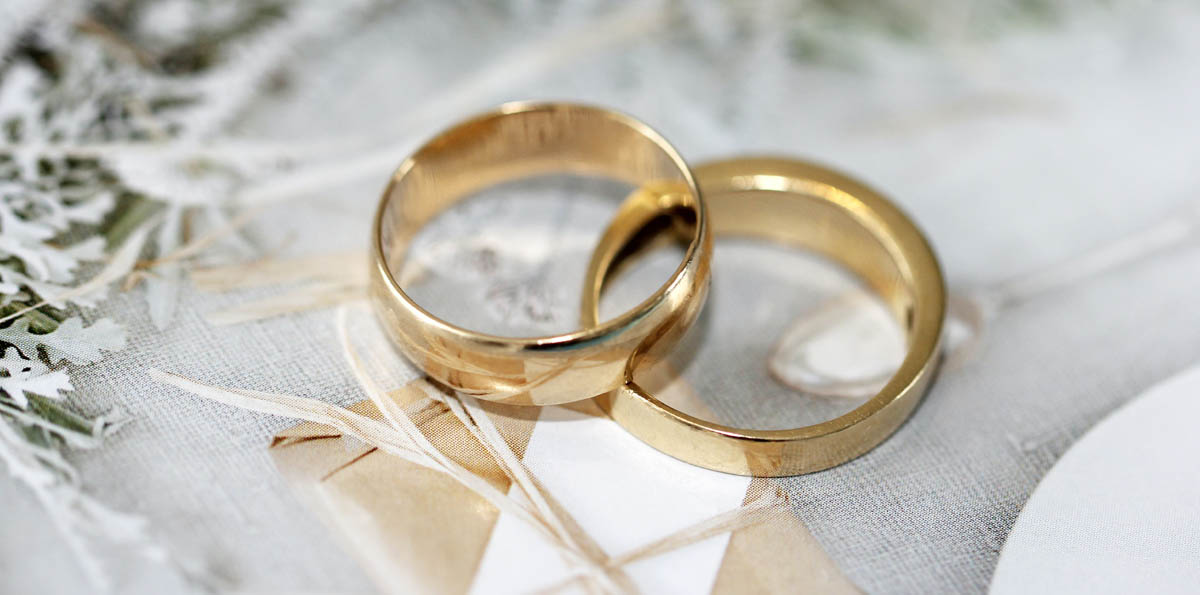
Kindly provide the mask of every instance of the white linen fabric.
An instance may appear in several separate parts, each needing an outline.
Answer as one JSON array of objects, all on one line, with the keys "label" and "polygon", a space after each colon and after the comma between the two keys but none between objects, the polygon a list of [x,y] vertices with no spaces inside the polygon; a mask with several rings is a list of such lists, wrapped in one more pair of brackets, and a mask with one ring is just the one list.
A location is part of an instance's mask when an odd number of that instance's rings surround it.
[{"label": "white linen fabric", "polygon": [[[570,41],[615,33],[594,28],[608,8],[573,16],[550,11],[519,18],[443,3],[385,10],[356,34],[327,46],[298,48],[287,93],[261,100],[228,134],[302,144],[348,139],[365,150],[329,158],[340,167],[268,207],[248,232],[259,245],[293,256],[365,249],[371,212],[391,168],[426,136],[460,117],[506,100],[532,98],[572,99],[605,105],[636,115],[658,129],[692,162],[744,153],[775,153],[813,158],[856,174],[895,199],[924,229],[937,249],[955,296],[995,295],[998,287],[1018,296],[987,316],[974,353],[944,371],[913,418],[876,451],[834,470],[781,481],[804,523],[851,581],[873,594],[986,590],[1004,539],[1035,484],[1073,442],[1105,415],[1156,382],[1200,360],[1196,225],[1195,106],[1200,104],[1200,11],[1172,4],[1102,12],[1080,9],[1053,27],[1012,29],[985,39],[900,42],[862,31],[834,37],[826,60],[795,59],[783,22],[766,9],[760,21],[711,6],[683,16],[656,4],[638,9],[651,16],[669,13],[654,35],[637,35],[595,50],[571,53]],[[185,288],[172,326],[156,331],[137,292],[117,294],[99,313],[127,324],[130,347],[78,373],[73,404],[95,414],[118,404],[136,419],[101,450],[72,454],[91,493],[115,508],[142,515],[170,551],[221,586],[247,591],[369,592],[375,588],[277,476],[265,449],[271,435],[294,422],[219,406],[152,382],[145,371],[153,367],[224,386],[297,394],[348,404],[363,397],[340,356],[329,311],[308,312],[234,326],[212,326],[203,314],[285,290],[280,287],[211,295]],[[723,421],[778,426],[808,422],[846,410],[850,402],[797,396],[775,384],[764,370],[774,342],[793,319],[853,290],[855,285],[820,262],[779,248],[720,241],[712,297],[699,345],[684,375]],[[562,237],[594,237],[604,223],[587,197],[564,203],[584,211],[509,207],[530,227],[561,231],[498,238],[493,246],[518,280],[553,259],[541,285],[566,288],[536,298],[546,311],[530,315],[528,294],[498,311],[509,326],[571,327],[588,243],[526,263],[520,255]],[[65,547],[30,547],[38,510],[11,479],[4,479],[1,548],[0,591],[78,592],[88,590]],[[149,564],[130,565],[118,579],[123,591],[149,593],[188,588],[169,572]],[[616,286],[610,304],[649,293],[667,261],[653,258]],[[437,284],[449,283],[463,303],[485,298],[488,285],[433,279],[426,300],[452,300]],[[1090,274],[1072,278],[1049,266],[1109,254]],[[1049,280],[1004,284],[1049,269]]]}]

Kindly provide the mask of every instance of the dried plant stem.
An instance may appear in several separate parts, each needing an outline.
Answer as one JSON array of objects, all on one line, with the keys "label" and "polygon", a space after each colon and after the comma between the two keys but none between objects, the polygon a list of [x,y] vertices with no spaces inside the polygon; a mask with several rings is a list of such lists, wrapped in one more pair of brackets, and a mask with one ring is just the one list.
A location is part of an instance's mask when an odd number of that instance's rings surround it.
[{"label": "dried plant stem", "polygon": [[[328,425],[342,433],[420,466],[443,472],[502,511],[529,526],[572,565],[569,575],[549,588],[556,591],[582,579],[586,588],[606,593],[623,593],[637,590],[628,580],[617,579],[613,573],[628,564],[764,521],[770,514],[783,510],[785,503],[778,493],[760,495],[742,506],[710,518],[615,557],[583,546],[587,536],[574,534],[564,512],[552,505],[539,482],[514,452],[483,408],[471,397],[444,393],[423,379],[411,381],[428,396],[407,407],[401,407],[381,382],[409,377],[408,366],[389,350],[363,350],[354,343],[361,334],[349,331],[349,310],[343,307],[337,311],[336,325],[345,358],[363,389],[384,418],[382,422],[315,399],[206,385],[176,374],[150,369],[151,378],[197,395],[237,407]],[[413,420],[414,410],[425,411],[431,401],[440,403],[457,418],[509,480],[515,493],[502,493],[486,479],[470,471],[436,447]]]}]

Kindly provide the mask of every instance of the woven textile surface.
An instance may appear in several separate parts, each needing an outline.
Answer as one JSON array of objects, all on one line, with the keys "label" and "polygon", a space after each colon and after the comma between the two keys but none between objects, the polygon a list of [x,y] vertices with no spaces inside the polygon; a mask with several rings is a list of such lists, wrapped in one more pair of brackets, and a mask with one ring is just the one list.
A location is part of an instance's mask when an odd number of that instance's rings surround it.
[{"label": "woven textile surface", "polygon": [[[1065,450],[1100,419],[1154,383],[1199,361],[1200,238],[1194,143],[1200,132],[1194,106],[1200,104],[1200,11],[1170,3],[1150,10],[1078,8],[1050,26],[1016,27],[985,36],[942,34],[914,41],[854,29],[821,37],[834,47],[815,59],[798,56],[782,16],[794,9],[764,3],[759,11],[704,5],[574,6],[545,9],[480,10],[464,5],[386,7],[342,37],[294,49],[285,90],[264,95],[226,131],[232,137],[297,143],[345,142],[350,148],[328,157],[328,175],[272,199],[244,233],[276,258],[364,252],[379,192],[394,166],[425,138],[461,117],[515,99],[567,99],[613,107],[650,123],[692,163],[744,153],[796,155],[829,164],[864,179],[903,206],[936,246],[955,300],[955,353],[912,418],[889,440],[861,459],[819,474],[778,480],[799,519],[850,582],[869,593],[985,592],[1006,534],[1038,481]],[[151,380],[148,369],[167,370],[214,385],[309,396],[344,406],[365,397],[341,357],[331,312],[317,309],[234,325],[214,325],[205,315],[289,291],[277,286],[226,293],[201,292],[185,284],[174,319],[164,331],[155,328],[137,291],[118,292],[96,313],[123,321],[130,346],[77,373],[72,404],[94,414],[118,404],[135,419],[101,449],[71,453],[88,492],[114,508],[139,515],[171,553],[222,586],[247,591],[372,592],[378,587],[290,490],[265,449],[271,437],[296,422],[207,402]],[[622,193],[602,185],[547,184],[505,190],[445,216],[428,245],[475,237],[478,245],[432,259],[418,298],[466,323],[534,332],[572,329],[587,252]],[[853,398],[798,396],[766,372],[778,339],[798,317],[862,293],[855,281],[822,260],[755,242],[719,240],[712,294],[683,375],[718,419],[781,428],[824,419],[853,407]],[[55,537],[32,530],[43,512],[18,483],[5,478],[0,591],[79,592],[87,585]],[[605,298],[612,314],[650,293],[678,262],[669,249],[628,272]],[[122,569],[117,583],[130,593],[192,588],[169,569],[141,562]],[[480,244],[497,253],[501,265],[494,277],[470,268]],[[505,235],[509,222],[528,233]]]}]

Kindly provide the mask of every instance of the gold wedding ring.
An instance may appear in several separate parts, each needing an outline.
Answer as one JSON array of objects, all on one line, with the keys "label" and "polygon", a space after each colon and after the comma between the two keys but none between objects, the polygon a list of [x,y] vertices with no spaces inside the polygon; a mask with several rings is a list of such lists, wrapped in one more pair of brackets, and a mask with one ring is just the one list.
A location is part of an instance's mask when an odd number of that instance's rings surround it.
[{"label": "gold wedding ring", "polygon": [[[433,138],[398,167],[384,192],[374,222],[370,294],[383,325],[402,352],[431,378],[452,389],[484,399],[524,405],[548,405],[590,398],[613,390],[623,383],[625,365],[635,351],[669,350],[695,318],[706,296],[712,246],[704,210],[690,171],[673,147],[646,125],[630,117],[599,108],[563,103],[513,103],[460,123]],[[602,324],[592,323],[575,332],[555,336],[513,338],[477,333],[441,320],[416,304],[397,281],[412,239],[426,223],[465,197],[498,183],[552,173],[604,176],[645,189],[633,195],[640,201],[653,194],[656,208],[688,212],[688,249],[678,269],[654,294],[629,311]]]},{"label": "gold wedding ring", "polygon": [[[946,300],[944,282],[937,259],[921,232],[896,206],[863,184],[826,168],[793,160],[770,158],[748,158],[709,163],[694,169],[715,234],[760,237],[815,250],[849,267],[881,295],[906,333],[908,351],[898,370],[876,396],[844,415],[812,426],[784,430],[746,430],[713,423],[676,410],[644,391],[633,379],[635,368],[655,362],[648,353],[637,353],[628,363],[624,384],[599,402],[622,427],[657,449],[689,463],[728,473],[758,476],[788,476],[818,471],[844,463],[872,449],[896,430],[918,404],[937,367]],[[638,192],[627,201],[601,239],[593,255],[584,292],[582,321],[585,328],[598,319],[598,299],[619,255],[626,255],[634,234],[656,214],[653,193]]]}]

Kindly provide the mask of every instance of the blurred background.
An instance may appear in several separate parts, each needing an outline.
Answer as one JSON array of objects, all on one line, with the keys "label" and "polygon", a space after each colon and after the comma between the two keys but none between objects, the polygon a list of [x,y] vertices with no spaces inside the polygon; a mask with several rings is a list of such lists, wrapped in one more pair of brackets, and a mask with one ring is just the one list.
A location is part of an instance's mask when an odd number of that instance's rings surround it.
[{"label": "blurred background", "polygon": [[[129,265],[105,300],[65,303],[31,332],[110,320],[114,330],[69,338],[98,350],[96,357],[68,358],[70,385],[51,413],[18,407],[9,389],[3,457],[13,476],[0,480],[0,591],[85,592],[105,583],[133,593],[210,588],[256,591],[363,592],[374,587],[279,480],[264,449],[269,437],[292,422],[206,404],[152,383],[144,371],[156,367],[247,389],[301,393],[344,404],[362,398],[327,346],[336,342],[325,307],[357,296],[370,216],[391,170],[426,138],[461,118],[511,100],[573,100],[626,111],[656,128],[692,163],[749,153],[805,157],[851,173],[893,198],[924,230],[941,256],[953,302],[946,370],[913,421],[862,464],[791,481],[796,512],[850,580],[867,592],[986,591],[1007,533],[1040,477],[1081,433],[1142,389],[1200,359],[1197,149],[1200,132],[1200,8],[1190,2],[978,1],[467,2],[155,0],[55,1],[8,0],[0,10],[0,196],[0,285],[7,325],[20,309],[103,270],[97,245],[114,254],[136,241]],[[720,419],[768,428],[810,423],[848,411],[872,391],[902,354],[902,339],[881,308],[838,268],[808,255],[752,242],[718,242],[711,305],[682,373]],[[496,190],[447,214],[427,231],[413,257],[428,273],[413,292],[421,303],[457,322],[514,335],[572,329],[588,250],[625,190],[588,181],[556,179]],[[679,252],[666,247],[630,271],[611,289],[604,311],[614,315],[652,292],[677,264]],[[293,260],[286,274],[220,268],[267,258]],[[70,414],[91,442],[43,429]],[[14,325],[0,329],[0,347],[22,346]]]}]

